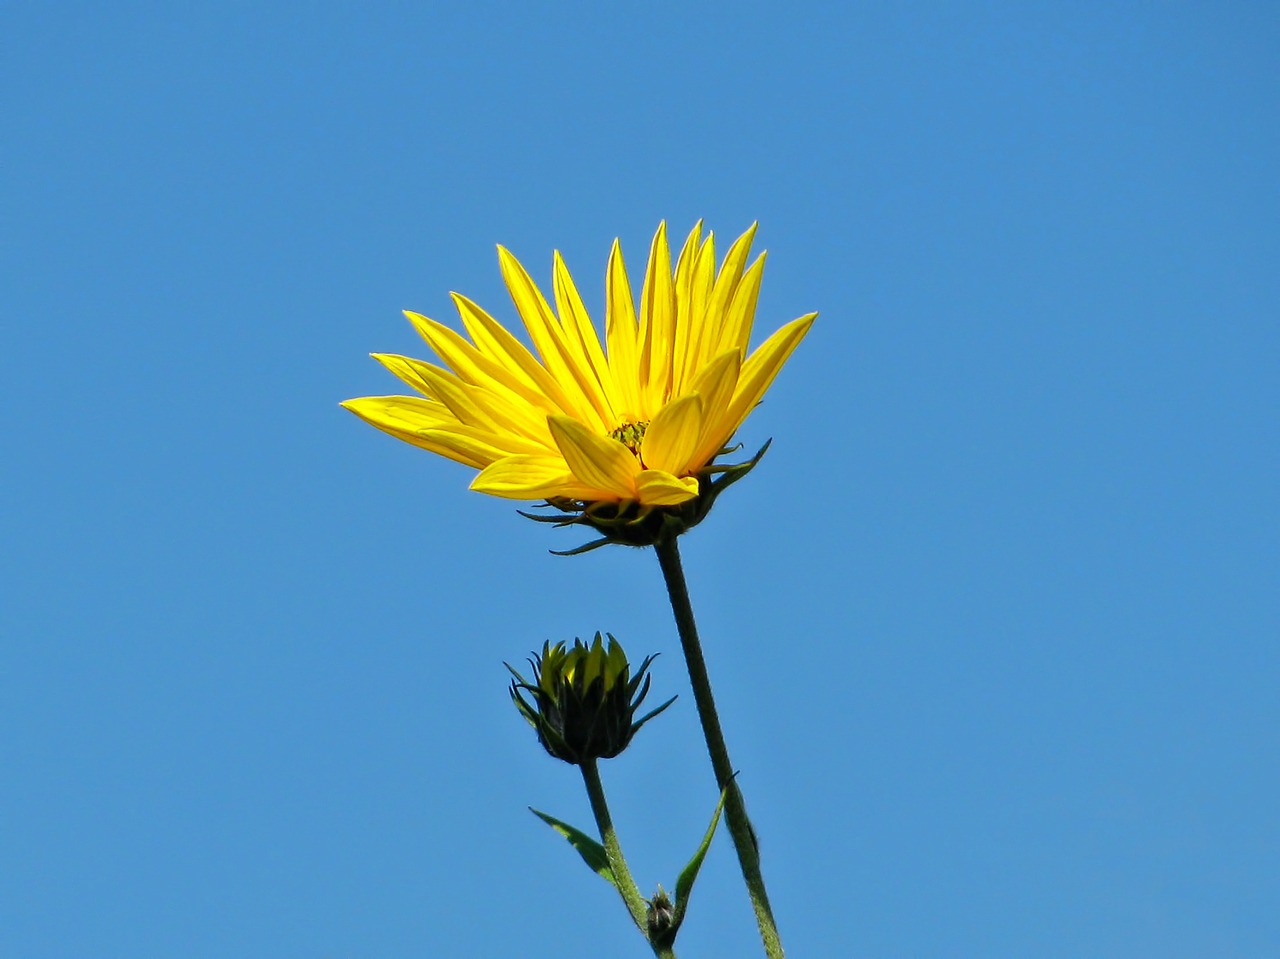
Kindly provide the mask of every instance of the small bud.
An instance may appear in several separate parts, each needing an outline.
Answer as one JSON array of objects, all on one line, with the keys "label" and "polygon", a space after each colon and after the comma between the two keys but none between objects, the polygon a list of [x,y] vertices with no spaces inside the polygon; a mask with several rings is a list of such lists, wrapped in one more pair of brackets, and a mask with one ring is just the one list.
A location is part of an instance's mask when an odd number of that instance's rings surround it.
[{"label": "small bud", "polygon": [[676,931],[674,919],[674,906],[660,884],[652,899],[648,900],[647,915],[647,926],[650,942],[657,947],[669,947],[674,940]]},{"label": "small bud", "polygon": [[646,674],[654,656],[646,657],[633,678],[622,647],[609,633],[607,648],[598,632],[590,646],[575,638],[574,645],[544,643],[541,655],[534,654],[529,662],[533,670],[532,683],[507,665],[514,678],[509,689],[514,705],[537,732],[540,742],[550,755],[576,766],[591,760],[616,757],[626,747],[643,724],[669,706],[675,697],[635,722],[635,714],[649,692],[651,678]]}]

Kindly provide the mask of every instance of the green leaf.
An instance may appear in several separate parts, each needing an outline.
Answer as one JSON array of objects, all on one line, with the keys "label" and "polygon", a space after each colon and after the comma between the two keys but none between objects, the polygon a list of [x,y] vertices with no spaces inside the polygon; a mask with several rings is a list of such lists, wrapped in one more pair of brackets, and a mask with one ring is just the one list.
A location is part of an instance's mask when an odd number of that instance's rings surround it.
[{"label": "green leaf", "polygon": [[688,898],[706,855],[719,822],[727,794],[728,789],[734,787],[731,782],[721,794],[709,826],[700,845],[689,862],[681,872],[678,877],[675,889],[675,903],[673,921],[673,926],[678,929],[683,920],[688,903]]},{"label": "green leaf", "polygon": [[617,887],[617,883],[607,860],[607,855],[603,846],[585,833],[566,823],[538,810],[529,807],[532,812],[565,838],[579,854],[587,866],[611,884]]}]

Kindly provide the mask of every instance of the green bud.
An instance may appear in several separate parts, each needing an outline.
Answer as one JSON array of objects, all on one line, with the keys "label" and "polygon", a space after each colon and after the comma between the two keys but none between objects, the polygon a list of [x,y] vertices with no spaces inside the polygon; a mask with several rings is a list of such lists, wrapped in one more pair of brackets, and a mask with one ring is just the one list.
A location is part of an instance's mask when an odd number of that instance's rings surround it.
[{"label": "green bud", "polygon": [[647,904],[647,926],[650,942],[657,947],[669,947],[674,941],[677,930],[673,903],[659,884],[657,891]]},{"label": "green bud", "polygon": [[509,691],[515,706],[536,731],[541,744],[550,755],[577,766],[591,760],[614,757],[624,750],[642,725],[672,704],[675,696],[636,722],[635,715],[648,693],[651,681],[648,670],[654,656],[646,657],[633,677],[622,646],[609,633],[607,646],[598,632],[590,646],[575,638],[572,648],[563,643],[544,643],[541,655],[534,654],[529,661],[534,673],[531,682],[507,665],[514,678]]}]

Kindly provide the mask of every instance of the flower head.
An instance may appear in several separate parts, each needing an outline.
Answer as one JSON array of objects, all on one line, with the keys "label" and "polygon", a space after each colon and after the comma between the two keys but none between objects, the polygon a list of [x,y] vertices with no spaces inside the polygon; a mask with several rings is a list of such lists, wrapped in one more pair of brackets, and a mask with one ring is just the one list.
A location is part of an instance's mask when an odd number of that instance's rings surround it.
[{"label": "flower head", "polygon": [[538,733],[539,740],[550,755],[573,764],[617,756],[645,723],[670,705],[675,696],[636,722],[635,715],[649,692],[651,678],[647,673],[653,657],[647,657],[633,676],[622,647],[611,634],[606,647],[599,632],[589,646],[578,639],[570,649],[562,641],[554,645],[545,642],[540,656],[535,654],[529,661],[533,671],[532,683],[508,666],[514,678],[509,692],[519,711]]},{"label": "flower head", "polygon": [[440,323],[410,311],[405,314],[445,365],[385,353],[373,356],[421,395],[364,397],[342,404],[371,424],[397,438],[480,470],[470,488],[504,498],[549,502],[573,513],[603,507],[606,514],[631,520],[657,509],[685,506],[707,493],[712,466],[817,316],[811,313],[785,325],[747,355],[765,258],[763,254],[747,267],[755,225],[731,245],[717,271],[713,233],[703,237],[701,222],[693,228],[673,267],[664,223],[654,237],[638,305],[616,240],[607,265],[605,335],[602,343],[559,252],[553,258],[553,308],[516,258],[499,246],[501,273],[537,355],[470,299],[451,294],[469,339]]}]

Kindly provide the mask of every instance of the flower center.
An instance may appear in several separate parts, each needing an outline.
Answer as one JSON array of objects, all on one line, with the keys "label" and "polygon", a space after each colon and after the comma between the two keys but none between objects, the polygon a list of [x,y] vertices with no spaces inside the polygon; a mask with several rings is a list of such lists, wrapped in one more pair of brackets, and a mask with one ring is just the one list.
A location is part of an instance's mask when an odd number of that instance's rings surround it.
[{"label": "flower center", "polygon": [[634,455],[639,456],[640,446],[650,421],[626,422],[609,433],[610,437],[624,444]]}]

